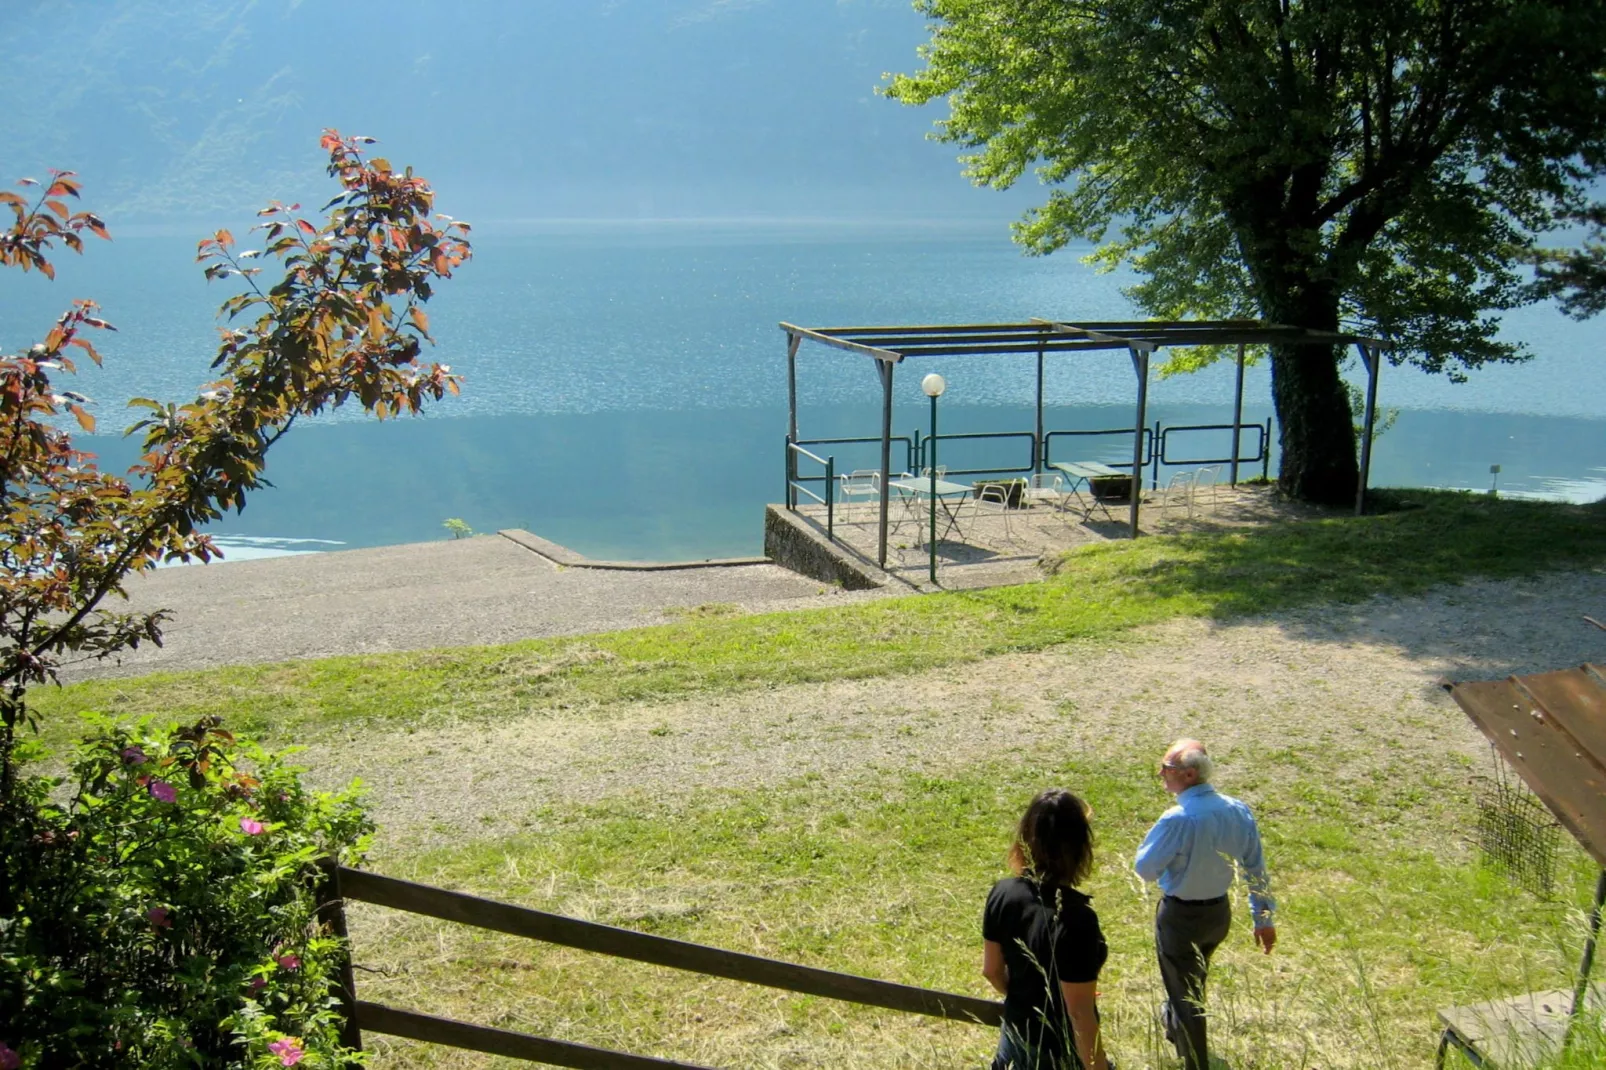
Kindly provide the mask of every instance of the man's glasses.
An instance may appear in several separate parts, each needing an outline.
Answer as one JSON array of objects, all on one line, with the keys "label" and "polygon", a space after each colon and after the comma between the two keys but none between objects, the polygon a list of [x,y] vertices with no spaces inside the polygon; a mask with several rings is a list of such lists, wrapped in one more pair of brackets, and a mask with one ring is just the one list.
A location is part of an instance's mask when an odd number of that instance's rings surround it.
[{"label": "man's glasses", "polygon": [[1166,770],[1175,771],[1184,768],[1180,763],[1162,761],[1159,765],[1159,771],[1162,775]]}]

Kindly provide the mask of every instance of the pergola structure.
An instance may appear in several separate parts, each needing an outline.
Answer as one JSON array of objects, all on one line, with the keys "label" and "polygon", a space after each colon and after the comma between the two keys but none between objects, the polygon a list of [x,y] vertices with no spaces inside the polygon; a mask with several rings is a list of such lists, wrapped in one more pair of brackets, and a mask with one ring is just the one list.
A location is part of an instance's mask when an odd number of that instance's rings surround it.
[{"label": "pergola structure", "polygon": [[887,556],[894,368],[908,357],[1036,354],[1036,414],[1034,465],[1040,470],[1044,460],[1044,359],[1052,354],[1127,349],[1137,379],[1129,527],[1132,537],[1139,535],[1140,479],[1151,355],[1163,347],[1237,346],[1237,373],[1234,407],[1233,458],[1237,456],[1242,413],[1245,348],[1249,345],[1355,345],[1368,374],[1355,513],[1363,512],[1368,479],[1377,385],[1382,351],[1392,347],[1385,340],[1271,324],[1255,320],[1188,321],[1124,321],[1068,322],[1034,318],[1024,323],[806,328],[783,322],[779,326],[787,334],[789,419],[788,444],[798,443],[796,357],[805,339],[874,359],[882,385],[881,486],[878,563],[885,568]]}]

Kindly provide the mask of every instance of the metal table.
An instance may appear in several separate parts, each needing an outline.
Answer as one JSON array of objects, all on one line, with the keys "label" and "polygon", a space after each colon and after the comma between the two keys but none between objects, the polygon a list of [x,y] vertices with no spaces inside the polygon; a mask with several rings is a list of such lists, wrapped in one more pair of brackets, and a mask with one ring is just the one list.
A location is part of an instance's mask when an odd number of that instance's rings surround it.
[{"label": "metal table", "polygon": [[[933,532],[933,541],[941,541],[951,532],[957,532],[962,540],[964,534],[959,522],[959,505],[973,497],[974,492],[972,486],[938,479],[935,483],[935,496],[942,509],[945,520],[941,536]],[[890,482],[890,487],[898,489],[904,495],[917,501],[929,501],[933,495],[933,484],[929,478],[911,477]],[[918,532],[922,512],[917,509],[916,514]]]},{"label": "metal table", "polygon": [[1085,488],[1087,496],[1087,504],[1083,512],[1082,519],[1084,523],[1089,520],[1094,509],[1102,510],[1107,520],[1115,521],[1105,504],[1093,491],[1092,480],[1096,478],[1127,476],[1125,472],[1100,462],[1090,461],[1074,462],[1053,462],[1048,465],[1063,475],[1069,480],[1067,494],[1080,494],[1078,487]]}]

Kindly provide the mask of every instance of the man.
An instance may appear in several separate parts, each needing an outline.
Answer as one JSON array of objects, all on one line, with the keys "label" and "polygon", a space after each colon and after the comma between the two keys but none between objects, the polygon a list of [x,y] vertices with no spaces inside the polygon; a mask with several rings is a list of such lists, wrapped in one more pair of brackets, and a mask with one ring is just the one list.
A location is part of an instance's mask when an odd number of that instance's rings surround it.
[{"label": "man", "polygon": [[1162,1009],[1168,1039],[1175,1044],[1187,1070],[1208,1070],[1204,1006],[1205,982],[1210,956],[1227,935],[1231,915],[1227,894],[1234,880],[1235,865],[1245,873],[1256,941],[1269,955],[1277,941],[1269,885],[1258,829],[1247,805],[1217,792],[1210,783],[1213,767],[1204,745],[1195,739],[1180,739],[1166,753],[1158,769],[1167,792],[1177,797],[1177,804],[1162,815],[1145,838],[1135,858],[1135,870],[1145,881],[1158,881],[1163,895],[1156,913],[1156,947],[1168,1001]]}]

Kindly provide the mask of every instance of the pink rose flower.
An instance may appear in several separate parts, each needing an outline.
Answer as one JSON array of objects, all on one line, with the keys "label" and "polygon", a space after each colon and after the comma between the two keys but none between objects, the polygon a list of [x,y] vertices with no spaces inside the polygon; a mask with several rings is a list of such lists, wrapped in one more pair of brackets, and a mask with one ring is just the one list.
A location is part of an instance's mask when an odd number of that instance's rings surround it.
[{"label": "pink rose flower", "polygon": [[239,824],[242,831],[251,836],[255,836],[260,835],[266,831],[264,824],[256,820],[249,817],[242,816],[239,820]]},{"label": "pink rose flower", "polygon": [[138,745],[133,745],[123,749],[120,753],[122,760],[128,764],[142,764],[148,760],[144,751]]},{"label": "pink rose flower", "polygon": [[0,1070],[17,1070],[21,1065],[20,1055],[3,1042],[0,1042]]},{"label": "pink rose flower", "polygon": [[260,976],[254,976],[249,981],[247,987],[249,992],[254,995],[266,987],[266,979]]},{"label": "pink rose flower", "polygon": [[305,1054],[297,1037],[287,1037],[269,1044],[269,1051],[278,1057],[282,1066],[288,1067],[293,1066],[301,1060]]},{"label": "pink rose flower", "polygon": [[161,906],[151,907],[146,915],[151,925],[156,928],[166,929],[171,927],[170,911],[166,908]]},{"label": "pink rose flower", "polygon": [[299,957],[295,954],[291,953],[277,957],[275,962],[283,969],[289,971],[294,971],[298,969],[301,963]]},{"label": "pink rose flower", "polygon": [[169,783],[162,780],[152,780],[147,786],[150,795],[160,801],[166,803],[172,803],[176,801],[176,789]]}]

